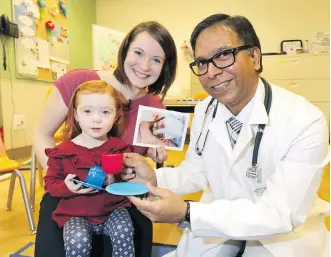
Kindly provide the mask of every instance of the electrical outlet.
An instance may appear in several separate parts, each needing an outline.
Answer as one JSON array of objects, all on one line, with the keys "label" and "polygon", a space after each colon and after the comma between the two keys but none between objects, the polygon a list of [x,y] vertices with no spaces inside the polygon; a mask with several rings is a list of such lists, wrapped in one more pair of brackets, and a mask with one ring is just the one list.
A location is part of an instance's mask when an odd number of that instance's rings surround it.
[{"label": "electrical outlet", "polygon": [[26,122],[25,115],[21,114],[15,114],[13,118],[13,130],[25,130],[26,128]]}]

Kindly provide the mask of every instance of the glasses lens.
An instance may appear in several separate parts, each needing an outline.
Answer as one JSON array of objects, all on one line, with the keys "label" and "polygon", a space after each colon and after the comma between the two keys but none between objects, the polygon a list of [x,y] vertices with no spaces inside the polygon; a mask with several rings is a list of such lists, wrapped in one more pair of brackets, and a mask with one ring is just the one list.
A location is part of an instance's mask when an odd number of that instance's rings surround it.
[{"label": "glasses lens", "polygon": [[227,67],[233,64],[234,62],[234,55],[232,51],[228,50],[224,51],[219,53],[220,54],[215,55],[213,59],[212,59],[215,65],[219,68]]},{"label": "glasses lens", "polygon": [[191,67],[192,71],[196,74],[195,75],[199,76],[205,74],[207,71],[207,65],[208,67],[207,63],[203,62],[195,62]]},{"label": "glasses lens", "polygon": [[222,69],[230,66],[234,63],[235,59],[234,56],[235,52],[236,52],[249,48],[249,46],[242,46],[240,47],[226,50],[214,55],[211,60],[209,59],[210,60],[197,61],[191,64],[190,67],[194,73],[195,75],[200,76],[206,74],[208,71],[208,64],[211,62],[218,68]]}]

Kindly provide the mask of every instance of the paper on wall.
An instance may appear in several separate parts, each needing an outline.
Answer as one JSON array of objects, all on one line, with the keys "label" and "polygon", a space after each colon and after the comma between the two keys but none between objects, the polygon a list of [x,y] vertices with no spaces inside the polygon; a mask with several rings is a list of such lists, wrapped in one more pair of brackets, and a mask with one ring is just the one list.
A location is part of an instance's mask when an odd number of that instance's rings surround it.
[{"label": "paper on wall", "polygon": [[58,24],[54,24],[55,28],[51,39],[49,43],[49,51],[50,59],[54,61],[63,63],[68,64],[69,64],[69,33],[67,28],[65,28]]},{"label": "paper on wall", "polygon": [[17,75],[22,77],[37,78],[38,74],[37,65],[37,54],[35,32],[35,23],[33,17],[28,16],[28,6],[32,3],[32,0],[23,0],[19,1],[15,1],[13,6],[14,22],[18,23],[20,36],[16,41],[15,39],[16,61]]},{"label": "paper on wall", "polygon": [[36,4],[32,3],[29,3],[27,8],[27,12],[32,14],[33,17],[37,19],[40,19],[40,13],[39,8]]},{"label": "paper on wall", "polygon": [[66,44],[52,40],[53,41],[49,42],[49,55],[50,60],[51,60],[62,63],[69,64],[69,46],[70,45]]},{"label": "paper on wall", "polygon": [[43,68],[50,69],[49,52],[49,50],[48,41],[37,38],[36,38],[37,56],[37,66],[41,68]]},{"label": "paper on wall", "polygon": [[53,40],[57,40],[55,41],[60,42],[65,44],[69,44],[69,32],[68,28],[62,26],[62,25],[55,23],[54,22],[55,29],[54,27],[53,34]]},{"label": "paper on wall", "polygon": [[112,71],[116,68],[117,64],[117,54],[120,47],[121,43],[125,36],[125,33],[108,28],[93,24],[92,27],[92,33],[93,55],[93,65],[95,69],[102,71]]},{"label": "paper on wall", "polygon": [[58,63],[53,62],[51,66],[52,66],[52,75],[54,80],[58,79],[59,78],[67,72],[67,69],[66,64]]},{"label": "paper on wall", "polygon": [[17,64],[18,74],[21,76],[32,78],[36,78],[38,76],[37,63],[37,62],[33,53],[29,51],[24,50],[24,48],[18,48],[18,51],[21,56],[22,56],[20,60]]},{"label": "paper on wall", "polygon": [[35,30],[30,26],[20,26],[19,29],[20,27],[20,32],[23,34],[20,36],[31,37],[35,37]]},{"label": "paper on wall", "polygon": [[13,0],[13,4],[17,6],[21,6],[20,5],[22,6],[21,10],[23,8],[27,8],[29,4],[30,5],[34,3],[33,2],[32,0]]},{"label": "paper on wall", "polygon": [[33,25],[33,22],[31,18],[27,16],[23,15],[20,15],[18,18],[21,23],[27,26],[29,26]]},{"label": "paper on wall", "polygon": [[[19,39],[16,43],[17,48],[16,46],[17,54],[21,57],[19,58],[21,59],[17,60],[17,64],[18,74],[25,77],[36,78],[38,74],[37,65],[37,61],[35,48],[28,48],[23,45]],[[31,40],[33,43],[35,46],[35,42],[32,38]]]},{"label": "paper on wall", "polygon": [[24,15],[26,15],[30,17],[33,17],[37,19],[40,19],[40,14],[38,5],[37,5],[31,0],[13,0],[14,8],[15,6],[19,8],[19,12]]},{"label": "paper on wall", "polygon": [[35,48],[35,40],[32,38],[22,38],[21,40],[20,38],[20,43],[26,48],[33,49],[31,48]]}]

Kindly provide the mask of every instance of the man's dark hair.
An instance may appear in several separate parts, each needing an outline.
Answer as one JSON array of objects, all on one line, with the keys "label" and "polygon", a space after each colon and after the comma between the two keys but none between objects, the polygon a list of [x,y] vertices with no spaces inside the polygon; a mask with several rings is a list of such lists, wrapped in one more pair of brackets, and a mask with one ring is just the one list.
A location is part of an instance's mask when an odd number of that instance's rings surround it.
[{"label": "man's dark hair", "polygon": [[[262,53],[259,39],[250,21],[246,18],[242,16],[232,16],[224,14],[218,13],[220,14],[215,14],[210,16],[206,18],[197,25],[191,35],[190,42],[194,53],[195,50],[197,37],[203,30],[216,24],[223,25],[230,28],[237,33],[239,39],[246,45],[250,45],[254,47],[257,47],[260,51]],[[256,72],[261,73],[263,69],[262,62],[262,54],[261,54],[260,61],[261,68]]]}]

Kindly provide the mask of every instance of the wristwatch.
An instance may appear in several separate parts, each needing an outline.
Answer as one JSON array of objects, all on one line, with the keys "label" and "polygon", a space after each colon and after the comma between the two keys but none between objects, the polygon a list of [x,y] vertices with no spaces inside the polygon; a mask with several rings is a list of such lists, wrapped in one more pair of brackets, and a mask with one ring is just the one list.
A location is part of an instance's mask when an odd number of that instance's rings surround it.
[{"label": "wristwatch", "polygon": [[187,203],[187,207],[184,219],[180,222],[179,222],[178,226],[183,229],[187,230],[191,230],[190,215],[190,202],[194,202],[191,200],[183,200]]}]

